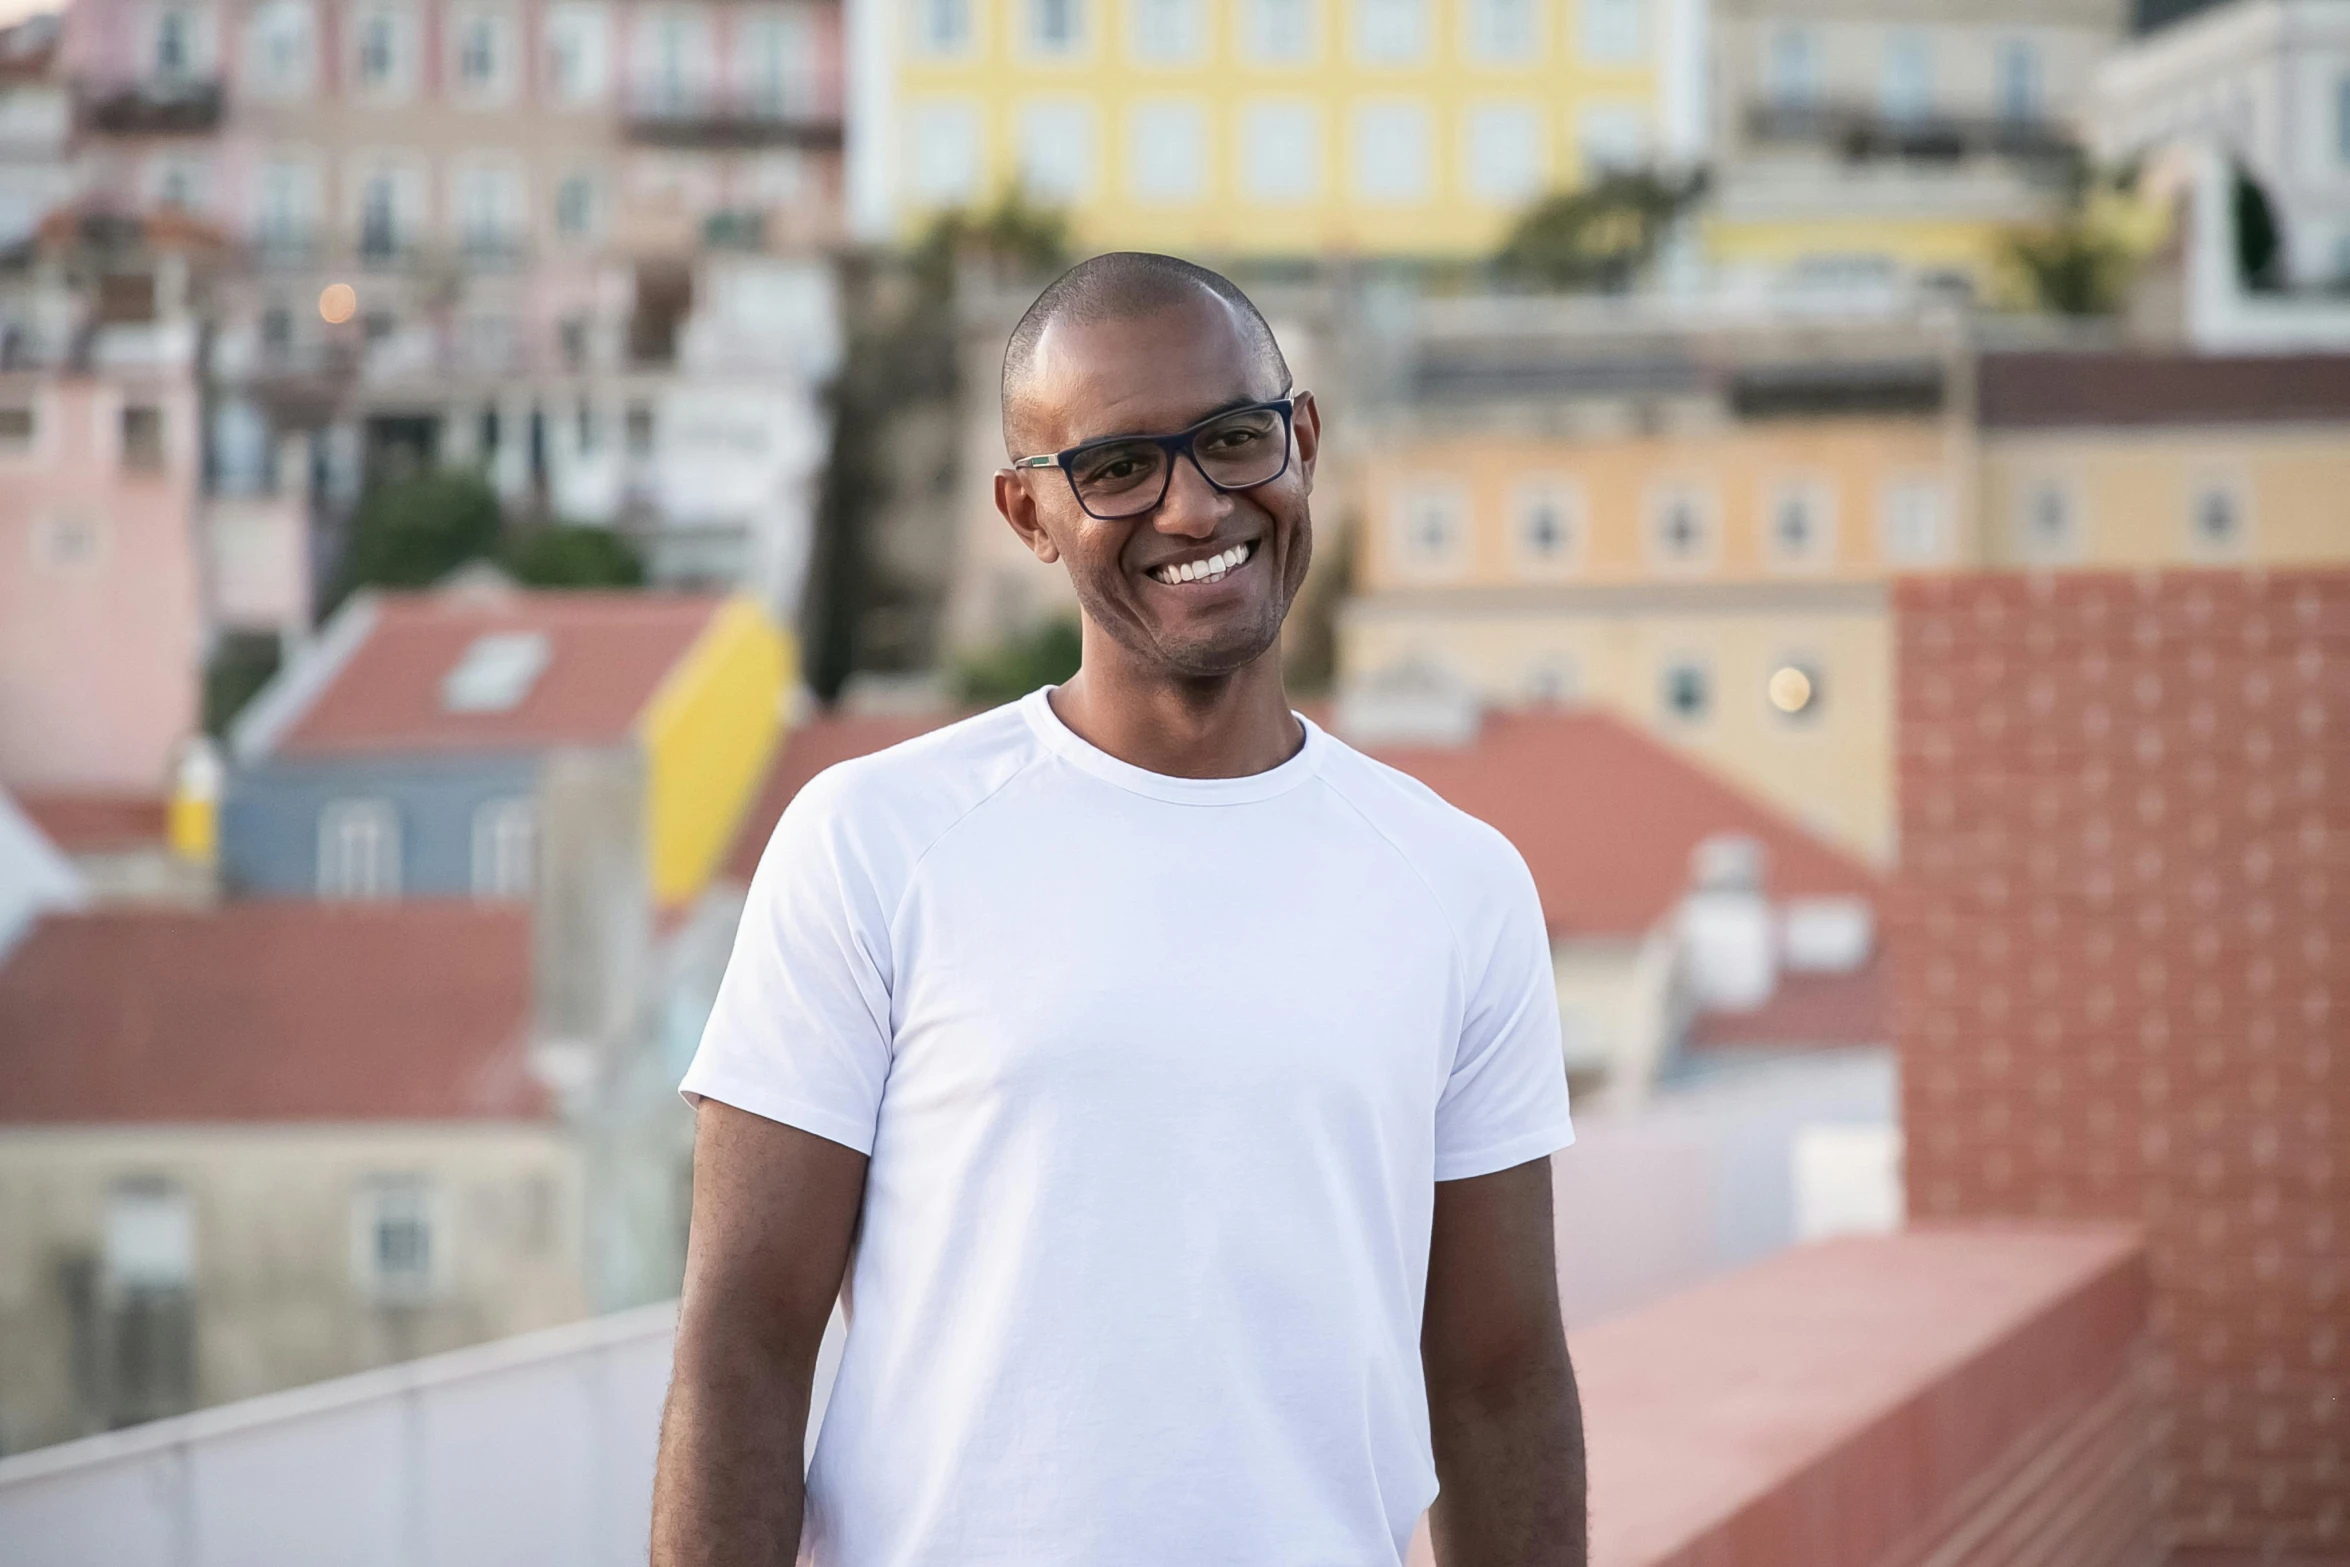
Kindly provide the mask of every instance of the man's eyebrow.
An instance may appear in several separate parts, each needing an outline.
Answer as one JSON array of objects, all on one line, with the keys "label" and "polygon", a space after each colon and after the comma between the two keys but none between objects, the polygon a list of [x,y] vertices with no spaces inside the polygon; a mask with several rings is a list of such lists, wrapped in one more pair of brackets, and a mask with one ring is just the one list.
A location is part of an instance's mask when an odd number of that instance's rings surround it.
[{"label": "man's eyebrow", "polygon": [[1240,408],[1260,405],[1269,401],[1278,401],[1286,392],[1269,398],[1243,393],[1227,399],[1184,422],[1167,429],[1153,430],[1134,429],[1081,438],[1061,450],[1070,450],[1103,442],[1173,434]]}]

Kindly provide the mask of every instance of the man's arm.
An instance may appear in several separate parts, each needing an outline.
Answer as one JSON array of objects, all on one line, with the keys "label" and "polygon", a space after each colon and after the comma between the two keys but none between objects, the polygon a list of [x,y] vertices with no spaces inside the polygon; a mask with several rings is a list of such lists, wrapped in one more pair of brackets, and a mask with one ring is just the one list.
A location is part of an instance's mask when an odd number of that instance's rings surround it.
[{"label": "man's arm", "polygon": [[662,1426],[652,1522],[653,1567],[790,1567],[797,1555],[804,1508],[804,1443],[815,1360],[843,1275],[863,1193],[867,1158],[853,1149],[707,1098],[697,1112],[692,1218],[671,1385]]},{"label": "man's arm", "polygon": [[1433,1542],[1441,1567],[1586,1567],[1587,1551],[1584,1447],[1580,1409],[1557,1300],[1549,1164],[1547,1157],[1487,1176],[1437,1183],[1422,1348],[1440,1493],[1430,1513]]}]

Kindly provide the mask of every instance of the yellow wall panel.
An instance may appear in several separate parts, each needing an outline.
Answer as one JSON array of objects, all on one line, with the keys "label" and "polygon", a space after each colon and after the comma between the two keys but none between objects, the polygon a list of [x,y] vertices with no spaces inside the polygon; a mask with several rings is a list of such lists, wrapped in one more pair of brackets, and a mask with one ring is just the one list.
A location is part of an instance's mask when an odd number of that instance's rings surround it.
[{"label": "yellow wall panel", "polygon": [[648,855],[656,903],[669,907],[697,895],[732,844],[742,816],[764,778],[782,734],[782,700],[796,674],[796,657],[787,636],[748,598],[736,598],[722,607],[649,705],[639,725],[648,776]]}]

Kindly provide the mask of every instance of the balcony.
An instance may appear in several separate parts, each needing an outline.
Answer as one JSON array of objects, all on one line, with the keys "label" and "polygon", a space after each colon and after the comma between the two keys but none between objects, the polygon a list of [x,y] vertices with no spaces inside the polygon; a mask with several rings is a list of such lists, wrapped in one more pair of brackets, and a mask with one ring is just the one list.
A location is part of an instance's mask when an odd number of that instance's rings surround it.
[{"label": "balcony", "polygon": [[140,135],[196,135],[214,132],[222,120],[225,87],[219,77],[190,78],[150,78],[127,82],[83,83],[78,92],[77,119],[83,130],[107,134]]},{"label": "balcony", "polygon": [[1850,163],[1883,160],[1953,163],[1973,156],[1996,156],[2027,162],[2057,162],[2075,156],[2078,144],[2060,122],[2038,117],[1931,115],[1897,117],[1873,106],[1849,104],[1804,105],[1767,103],[1751,106],[1745,119],[1748,142],[1763,148],[1806,146],[1830,148]]},{"label": "balcony", "polygon": [[634,96],[628,107],[626,121],[628,137],[642,145],[677,148],[795,147],[814,150],[836,150],[842,143],[842,119],[838,107],[812,96],[786,95],[782,101],[754,101],[714,95],[645,93]]}]

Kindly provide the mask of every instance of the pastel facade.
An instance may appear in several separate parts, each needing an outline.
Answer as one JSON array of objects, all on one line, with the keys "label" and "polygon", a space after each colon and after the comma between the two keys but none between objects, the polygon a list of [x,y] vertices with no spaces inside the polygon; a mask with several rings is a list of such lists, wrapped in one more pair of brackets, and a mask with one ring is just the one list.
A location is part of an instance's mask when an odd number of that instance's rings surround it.
[{"label": "pastel facade", "polygon": [[0,373],[0,784],[18,790],[158,796],[169,787],[175,749],[197,729],[203,628],[196,530],[200,465],[197,388],[185,356],[78,375],[43,369]]},{"label": "pastel facade", "polygon": [[1717,7],[1712,142],[1718,181],[1704,227],[1708,256],[1725,271],[1771,282],[1839,289],[1906,276],[1986,291],[1999,280],[2004,237],[2016,225],[2048,220],[2061,209],[2071,157],[2085,130],[2078,120],[2093,73],[2124,27],[2120,0],[1943,0],[1889,7],[1860,0],[1726,0]]},{"label": "pastel facade", "polygon": [[1460,256],[1489,250],[1524,205],[1549,190],[1579,185],[1594,169],[1696,159],[1701,147],[1703,7],[1694,0],[882,0],[858,13],[852,50],[851,212],[863,233],[908,236],[940,208],[983,204],[1011,185],[1070,213],[1080,242],[1248,257],[1344,252]]},{"label": "pastel facade", "polygon": [[789,646],[765,614],[747,600],[665,595],[527,593],[461,588],[355,600],[239,724],[236,765],[221,812],[221,868],[228,889],[250,895],[364,900],[414,897],[531,898],[584,878],[606,889],[668,909],[691,901],[718,867],[781,734],[782,699],[792,676]]}]

